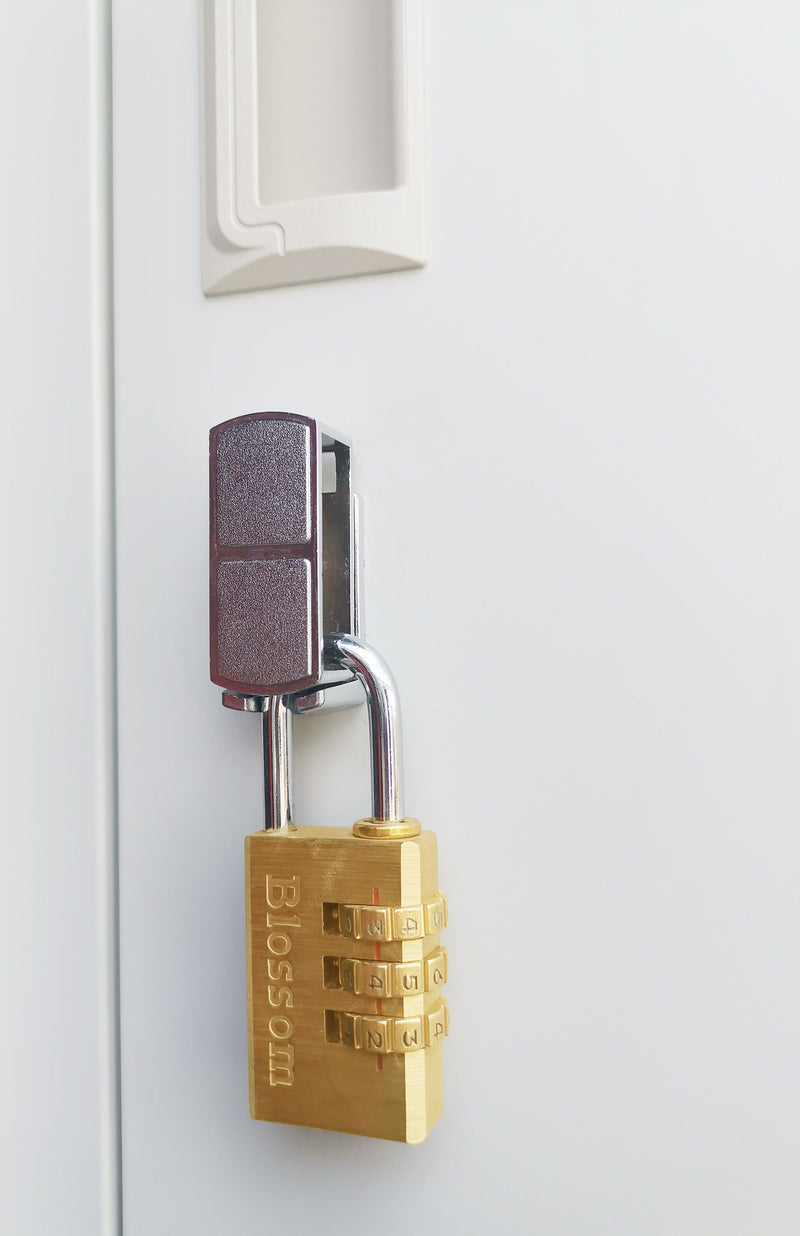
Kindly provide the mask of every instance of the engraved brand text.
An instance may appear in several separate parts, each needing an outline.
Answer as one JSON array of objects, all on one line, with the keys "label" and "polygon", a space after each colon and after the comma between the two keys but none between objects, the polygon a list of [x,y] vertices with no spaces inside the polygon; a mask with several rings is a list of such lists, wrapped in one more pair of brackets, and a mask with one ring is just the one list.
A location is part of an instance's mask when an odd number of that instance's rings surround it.
[{"label": "engraved brand text", "polygon": [[267,993],[270,1014],[268,1022],[269,1044],[269,1081],[271,1086],[292,1086],[294,1082],[294,1048],[291,1041],[294,1030],[292,1011],[294,1006],[293,987],[293,965],[289,958],[293,942],[291,932],[299,929],[301,925],[299,913],[293,913],[299,905],[300,895],[298,876],[279,877],[268,874],[266,878],[267,976],[268,980]]}]

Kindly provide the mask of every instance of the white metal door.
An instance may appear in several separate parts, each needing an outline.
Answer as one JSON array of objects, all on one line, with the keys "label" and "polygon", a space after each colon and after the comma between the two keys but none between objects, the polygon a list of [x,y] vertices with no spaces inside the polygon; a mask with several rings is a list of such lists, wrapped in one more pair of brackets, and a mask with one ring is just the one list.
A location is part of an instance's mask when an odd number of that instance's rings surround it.
[{"label": "white metal door", "polygon": [[[800,21],[792,4],[684,0],[652,4],[449,0],[428,4],[428,97],[433,260],[427,270],[206,301],[200,287],[197,13],[195,1],[114,0],[123,1136],[125,1236],[254,1236],[267,1230],[509,1232],[564,1236],[795,1234],[800,1226],[797,935],[799,677],[797,271],[800,262],[796,76]],[[251,1123],[247,1113],[242,837],[260,824],[257,727],[223,711],[207,677],[207,428],[227,417],[273,407],[314,415],[352,436],[365,512],[369,633],[394,668],[404,701],[408,809],[439,832],[442,886],[449,895],[452,1033],[446,1051],[446,1115],[421,1149]],[[367,807],[365,720],[344,714],[298,724],[297,812],[306,821],[351,822]]]}]

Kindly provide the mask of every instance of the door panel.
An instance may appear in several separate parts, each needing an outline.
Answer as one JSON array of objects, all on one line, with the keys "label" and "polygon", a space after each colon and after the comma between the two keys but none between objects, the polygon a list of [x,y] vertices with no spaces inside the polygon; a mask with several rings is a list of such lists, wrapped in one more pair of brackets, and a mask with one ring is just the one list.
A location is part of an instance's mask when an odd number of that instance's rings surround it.
[{"label": "door panel", "polygon": [[[427,6],[432,262],[424,271],[206,300],[200,290],[197,16],[193,0],[161,6],[114,0],[118,436],[123,1098],[126,1236],[304,1231],[530,1231],[550,1236],[795,1232],[800,1224],[796,982],[798,821],[797,492],[798,159],[792,108],[800,33],[792,6],[739,4],[438,3]],[[393,667],[404,702],[408,810],[438,831],[442,885],[450,900],[446,1113],[420,1150],[250,1122],[247,1109],[243,835],[261,824],[257,723],[223,711],[207,676],[207,428],[225,418],[272,407],[317,417],[352,437],[365,513],[368,633]],[[366,719],[354,713],[297,723],[297,815],[307,823],[348,824],[368,808]]]}]

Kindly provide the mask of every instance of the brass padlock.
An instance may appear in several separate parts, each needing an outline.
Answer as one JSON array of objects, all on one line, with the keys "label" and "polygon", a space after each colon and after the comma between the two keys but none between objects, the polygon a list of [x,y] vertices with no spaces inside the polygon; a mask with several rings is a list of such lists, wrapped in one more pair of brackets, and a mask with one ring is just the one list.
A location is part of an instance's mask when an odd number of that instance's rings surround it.
[{"label": "brass padlock", "polygon": [[[442,1112],[442,1043],[450,1028],[442,988],[447,976],[447,957],[439,938],[446,921],[445,902],[438,889],[436,836],[402,813],[399,696],[386,662],[324,608],[314,571],[293,564],[326,564],[329,575],[336,564],[319,522],[321,441],[315,422],[279,414],[243,418],[212,430],[212,677],[226,688],[224,703],[246,711],[261,711],[264,726],[266,828],[246,838],[249,1093],[253,1118],[420,1143]],[[350,828],[297,826],[291,817],[291,711],[307,711],[331,683],[357,679],[366,691],[371,736],[372,814]],[[270,546],[224,542],[219,528],[254,528],[259,521],[230,509],[243,493],[253,492],[253,473],[279,487],[282,467],[294,492],[259,495],[262,531],[270,531]],[[292,535],[307,531],[302,550],[288,539],[280,520],[287,511],[292,521]],[[348,560],[350,592],[356,587],[352,543]],[[347,587],[338,593],[338,615],[347,614]],[[337,454],[337,477],[346,475],[349,501],[349,452],[346,468]],[[263,614],[251,613],[267,595]],[[343,542],[341,531],[329,538],[335,545]]]},{"label": "brass padlock", "polygon": [[348,829],[289,825],[252,834],[246,839],[250,1108],[254,1117],[416,1143],[424,1138],[442,1111],[442,1043],[448,1032],[447,1005],[440,992],[447,976],[447,956],[439,941],[447,910],[438,888],[436,838],[411,818],[379,818],[400,812],[388,805],[399,794],[396,754],[391,750],[399,719],[389,671],[376,653],[347,636],[334,641],[369,687],[373,769],[378,764],[378,797],[371,816]]}]

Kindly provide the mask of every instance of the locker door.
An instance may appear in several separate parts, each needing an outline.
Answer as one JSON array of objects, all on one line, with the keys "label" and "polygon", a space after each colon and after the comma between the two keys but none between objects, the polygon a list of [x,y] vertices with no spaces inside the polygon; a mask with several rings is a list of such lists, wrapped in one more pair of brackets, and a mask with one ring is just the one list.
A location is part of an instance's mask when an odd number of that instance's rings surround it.
[{"label": "locker door", "polygon": [[[126,1236],[372,1230],[589,1236],[793,1233],[800,1227],[796,975],[800,596],[797,574],[799,159],[794,122],[800,25],[791,5],[682,1],[650,5],[447,1],[427,5],[427,78],[432,235],[430,266],[420,271],[207,299],[201,294],[197,5],[114,0],[123,1143]],[[446,1113],[424,1146],[411,1153],[400,1146],[250,1122],[247,1110],[243,836],[260,825],[258,726],[225,712],[207,678],[207,429],[226,418],[270,408],[317,417],[352,438],[365,514],[368,633],[391,663],[404,700],[407,808],[439,833],[441,883],[450,900]],[[352,823],[369,806],[363,715],[308,718],[297,726],[297,813],[307,823]]]}]

